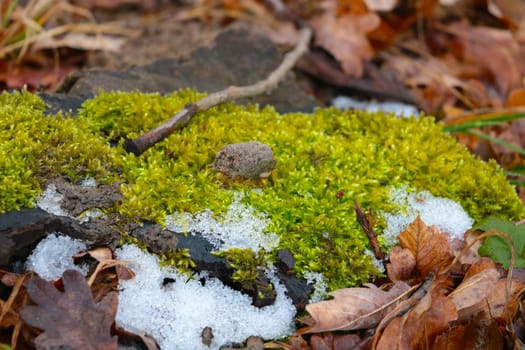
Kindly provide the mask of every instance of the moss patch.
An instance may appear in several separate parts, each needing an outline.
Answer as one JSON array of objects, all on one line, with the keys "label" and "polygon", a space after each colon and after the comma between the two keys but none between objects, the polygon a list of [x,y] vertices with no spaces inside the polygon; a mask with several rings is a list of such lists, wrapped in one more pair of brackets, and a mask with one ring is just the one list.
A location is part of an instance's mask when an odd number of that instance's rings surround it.
[{"label": "moss patch", "polygon": [[[123,152],[121,147],[109,147],[110,142],[122,143],[125,138],[134,137],[164,121],[186,104],[203,95],[187,90],[170,95],[106,92],[84,104],[77,119],[60,116],[45,117],[42,113],[44,106],[38,98],[27,93],[2,94],[0,116],[8,126],[0,131],[0,186],[2,190],[0,212],[30,205],[41,190],[42,181],[51,174],[64,174],[74,180],[88,175],[104,181],[121,181],[124,200],[118,211],[135,220],[147,219],[162,223],[166,215],[177,211],[195,213],[207,208],[217,213],[225,212],[232,200],[235,190],[244,192],[244,202],[269,215],[272,223],[268,229],[281,237],[280,247],[290,249],[296,257],[297,272],[308,270],[323,273],[332,288],[356,285],[378,274],[369,256],[362,254],[368,243],[355,218],[352,201],[357,200],[364,209],[372,208],[376,211],[393,209],[388,200],[390,186],[408,185],[413,190],[428,190],[435,195],[457,200],[476,221],[491,214],[514,220],[525,214],[524,208],[495,162],[486,163],[476,159],[430,118],[402,119],[382,114],[343,112],[332,109],[319,110],[312,114],[277,114],[273,109],[222,105],[196,116],[186,128],[175,133],[138,157]],[[256,140],[272,146],[278,164],[273,176],[263,183],[226,182],[209,167],[218,151],[226,144]],[[262,192],[251,191],[255,185],[262,187]],[[4,181],[4,173],[17,181]]]}]

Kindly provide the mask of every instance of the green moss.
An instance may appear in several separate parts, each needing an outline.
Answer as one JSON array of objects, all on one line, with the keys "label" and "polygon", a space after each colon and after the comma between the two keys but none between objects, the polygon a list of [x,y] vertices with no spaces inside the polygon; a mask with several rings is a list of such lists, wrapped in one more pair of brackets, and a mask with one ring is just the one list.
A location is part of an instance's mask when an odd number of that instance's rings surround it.
[{"label": "green moss", "polygon": [[0,131],[0,212],[32,206],[36,195],[40,194],[44,180],[59,176],[66,176],[74,182],[88,176],[94,177],[101,182],[116,181],[115,171],[119,164],[117,153],[108,146],[106,141],[100,138],[98,129],[87,119],[75,119],[61,115],[51,116],[44,116],[45,105],[40,98],[25,91],[20,92],[0,94],[0,120],[2,121]]},{"label": "green moss", "polygon": [[251,249],[232,248],[225,251],[215,252],[216,255],[226,258],[233,270],[232,279],[236,282],[241,282],[253,287],[258,276],[260,270],[268,266],[269,257],[263,249],[256,253]]},{"label": "green moss", "polygon": [[[270,108],[259,110],[256,106],[242,107],[226,104],[197,115],[187,127],[175,133],[138,157],[123,152],[121,147],[109,147],[110,142],[122,143],[125,138],[134,137],[166,120],[186,104],[203,96],[193,91],[186,90],[170,95],[113,92],[103,93],[84,104],[77,119],[60,116],[46,117],[42,115],[44,106],[38,98],[27,93],[3,94],[0,116],[8,121],[0,132],[0,173],[16,181],[0,179],[2,211],[28,206],[41,191],[42,181],[51,175],[66,175],[75,180],[88,175],[107,181],[120,181],[124,200],[117,210],[132,220],[152,220],[163,224],[165,215],[178,211],[195,213],[208,208],[219,214],[227,209],[233,198],[234,190],[244,192],[244,202],[269,215],[272,223],[268,229],[281,237],[280,248],[289,248],[296,257],[296,270],[320,272],[328,279],[331,288],[356,285],[378,275],[369,256],[362,253],[370,245],[355,218],[353,203],[356,199],[364,209],[392,210],[394,205],[388,202],[390,186],[408,185],[412,190],[428,190],[437,196],[444,196],[460,202],[475,220],[494,214],[509,219],[519,219],[525,212],[523,206],[495,162],[486,163],[476,159],[430,118],[402,119],[382,114],[343,112],[332,109],[319,110],[312,114],[297,113],[280,115]],[[246,182],[225,182],[209,166],[218,150],[227,144],[254,140],[264,142],[272,147],[278,164],[271,178],[261,183],[262,193],[251,191],[255,184]]]}]

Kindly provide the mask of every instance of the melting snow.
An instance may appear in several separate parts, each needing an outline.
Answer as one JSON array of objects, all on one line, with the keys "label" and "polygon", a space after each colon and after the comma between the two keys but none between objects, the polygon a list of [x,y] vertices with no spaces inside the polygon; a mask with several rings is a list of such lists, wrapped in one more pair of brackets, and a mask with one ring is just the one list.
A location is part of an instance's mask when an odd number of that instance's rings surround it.
[{"label": "melting snow", "polygon": [[443,232],[448,234],[452,238],[463,239],[463,235],[467,230],[471,228],[474,221],[458,203],[450,199],[441,197],[434,197],[430,192],[426,191],[415,193],[408,193],[405,187],[392,189],[391,196],[392,201],[406,206],[406,212],[394,213],[383,213],[387,226],[383,233],[388,245],[393,245],[397,243],[397,236],[406,229],[409,224],[414,221],[418,214],[426,225],[435,225]]},{"label": "melting snow", "polygon": [[47,280],[55,280],[61,278],[64,271],[68,269],[73,269],[79,271],[85,276],[88,271],[88,266],[79,266],[74,264],[72,256],[81,251],[87,249],[87,243],[83,241],[64,236],[59,233],[52,233],[40,242],[28,258],[26,262],[26,268],[37,273],[41,277]]},{"label": "melting snow", "polygon": [[277,247],[279,240],[278,235],[272,232],[265,232],[266,228],[270,223],[270,219],[263,213],[259,213],[252,207],[241,203],[242,196],[237,194],[229,208],[228,212],[222,217],[218,219],[214,219],[214,213],[210,210],[205,210],[195,215],[187,213],[177,213],[167,216],[165,220],[167,229],[176,232],[189,232],[193,234],[198,232],[214,245],[217,250],[226,250],[233,247],[246,248],[250,248],[256,252],[261,248],[270,251]]}]

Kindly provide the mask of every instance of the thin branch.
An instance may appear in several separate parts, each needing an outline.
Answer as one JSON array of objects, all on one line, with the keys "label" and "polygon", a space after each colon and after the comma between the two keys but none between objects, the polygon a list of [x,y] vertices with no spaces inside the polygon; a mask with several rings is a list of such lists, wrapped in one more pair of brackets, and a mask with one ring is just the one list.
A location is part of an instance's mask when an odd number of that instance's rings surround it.
[{"label": "thin branch", "polygon": [[187,125],[195,114],[206,110],[210,108],[228,101],[246,97],[251,97],[270,92],[277,87],[279,83],[283,80],[287,72],[291,70],[298,60],[308,49],[310,40],[312,36],[312,32],[310,28],[303,28],[300,32],[300,36],[296,47],[291,51],[287,53],[279,67],[271,73],[267,78],[252,85],[244,86],[231,86],[221,91],[212,94],[194,103],[186,105],[182,110],[170,119],[155,129],[135,139],[129,139],[125,141],[124,146],[125,150],[138,156],[158,142],[165,138],[176,130],[180,129]]}]

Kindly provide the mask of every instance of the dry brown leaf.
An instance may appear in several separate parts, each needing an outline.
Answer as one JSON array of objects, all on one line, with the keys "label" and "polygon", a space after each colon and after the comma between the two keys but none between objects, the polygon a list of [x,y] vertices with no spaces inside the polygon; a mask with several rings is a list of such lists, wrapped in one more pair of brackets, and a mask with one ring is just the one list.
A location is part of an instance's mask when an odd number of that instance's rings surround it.
[{"label": "dry brown leaf", "polygon": [[381,335],[375,349],[413,349],[428,348],[428,344],[431,344],[432,338],[449,328],[449,323],[457,319],[457,312],[454,303],[449,299],[445,295],[448,283],[444,280],[436,279],[430,286],[427,294],[409,311],[401,316],[396,318],[389,323]]},{"label": "dry brown leaf", "polygon": [[113,259],[113,255],[111,249],[110,249],[106,247],[97,247],[99,248],[91,249],[91,250],[79,253],[73,256],[73,259],[81,258],[87,255],[89,255],[89,256],[97,261],[102,262],[104,261]]},{"label": "dry brown leaf", "polygon": [[64,293],[57,290],[53,284],[42,279],[37,276],[28,283],[27,290],[30,297],[37,305],[27,305],[21,310],[21,315],[25,322],[34,327],[44,330],[34,341],[38,348],[65,347],[74,349],[99,350],[117,349],[117,337],[112,337],[110,333],[117,308],[117,295],[114,291],[108,294],[97,305],[93,300],[91,290],[80,272],[73,270],[66,270],[63,275]]},{"label": "dry brown leaf", "polygon": [[439,335],[436,339],[432,347],[432,350],[446,350],[469,349],[483,350],[500,349],[504,349],[504,338],[502,332],[499,331],[499,326],[495,320],[481,320],[477,318],[473,318],[471,322],[466,325],[461,325],[453,327],[448,331]]},{"label": "dry brown leaf", "polygon": [[362,60],[373,58],[374,52],[366,36],[367,33],[377,28],[381,21],[378,15],[371,13],[358,14],[350,13],[337,17],[335,8],[331,8],[324,12],[311,18],[309,22],[315,31],[315,44],[325,49],[333,55],[341,65],[344,72],[354,77],[361,77],[363,73],[363,67]]},{"label": "dry brown leaf", "polygon": [[402,280],[403,281],[408,281],[412,278],[412,274],[416,266],[416,262],[414,254],[412,253],[410,249],[404,249],[399,246],[392,247],[389,257],[390,257],[390,263],[386,267],[388,276],[390,280],[394,282]]},{"label": "dry brown leaf", "polygon": [[458,316],[460,321],[466,320],[471,317],[486,309],[487,305],[486,301],[488,296],[492,291],[494,286],[500,278],[500,274],[497,270],[493,261],[487,258],[482,258],[470,267],[460,285],[453,290],[448,296],[456,306],[458,312]]},{"label": "dry brown leaf", "polygon": [[446,31],[456,36],[463,48],[462,57],[467,65],[477,66],[485,70],[489,73],[489,78],[494,81],[497,89],[502,97],[505,98],[511,90],[522,87],[521,77],[525,71],[525,59],[520,46],[516,39],[510,31],[486,27],[477,26],[471,26],[464,23],[455,23],[446,27]]},{"label": "dry brown leaf", "polygon": [[447,236],[443,234],[434,226],[428,226],[418,217],[398,237],[401,247],[409,249],[415,257],[416,263],[416,269],[420,277],[424,279],[431,272],[438,272],[449,266],[455,256],[447,240]]},{"label": "dry brown leaf", "polygon": [[409,285],[403,282],[396,282],[388,292],[372,286],[371,288],[348,288],[342,289],[329,293],[334,299],[323,301],[316,303],[307,305],[306,309],[316,323],[312,326],[307,328],[305,332],[311,333],[338,330],[349,330],[371,328],[378,324],[382,317],[401,300],[404,293],[410,289]]}]

